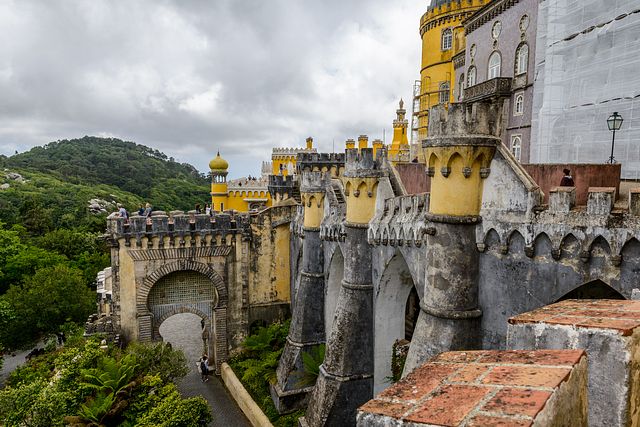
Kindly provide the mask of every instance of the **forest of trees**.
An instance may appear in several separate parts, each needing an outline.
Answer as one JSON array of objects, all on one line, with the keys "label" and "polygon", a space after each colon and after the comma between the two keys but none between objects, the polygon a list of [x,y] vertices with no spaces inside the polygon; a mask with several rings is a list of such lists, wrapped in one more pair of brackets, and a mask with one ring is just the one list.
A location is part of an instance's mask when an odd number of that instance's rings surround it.
[{"label": "forest of trees", "polygon": [[[196,426],[205,425],[212,419],[208,406],[202,398],[182,399],[171,382],[187,373],[184,356],[161,345],[132,347],[122,351],[111,346],[106,350],[99,346],[100,338],[85,340],[82,336],[82,326],[90,314],[96,311],[95,279],[98,272],[110,265],[110,253],[102,236],[106,227],[106,217],[120,203],[133,213],[143,203],[151,203],[155,210],[188,210],[209,200],[209,178],[190,165],[177,163],[159,151],[140,145],[115,139],[85,137],[77,140],[57,141],[11,157],[0,156],[0,368],[3,352],[31,348],[40,340],[47,342],[48,352],[13,373],[5,387],[0,389],[0,425],[29,425],[38,426],[65,425],[75,420],[76,425],[135,425]],[[73,344],[57,349],[52,333],[74,331]],[[107,204],[102,212],[88,209],[91,199],[101,199]]]},{"label": "forest of trees", "polygon": [[[9,350],[27,345],[44,334],[54,332],[66,322],[83,323],[95,309],[94,284],[97,272],[110,265],[109,252],[101,237],[105,229],[108,212],[92,213],[88,208],[89,199],[101,199],[110,203],[108,210],[115,211],[117,202],[134,212],[140,204],[148,202],[157,210],[192,209],[195,204],[207,202],[209,195],[209,180],[191,165],[177,163],[159,151],[137,144],[109,138],[85,137],[81,139],[54,142],[11,157],[0,157],[0,185],[9,184],[8,188],[0,190],[0,345]],[[9,173],[19,173],[25,180],[10,179]]]}]

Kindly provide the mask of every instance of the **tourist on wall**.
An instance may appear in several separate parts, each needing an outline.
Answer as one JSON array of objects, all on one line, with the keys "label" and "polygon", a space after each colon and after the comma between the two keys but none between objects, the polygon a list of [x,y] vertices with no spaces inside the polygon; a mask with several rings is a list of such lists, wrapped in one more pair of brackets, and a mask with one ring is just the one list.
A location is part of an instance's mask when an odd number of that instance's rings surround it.
[{"label": "tourist on wall", "polygon": [[567,186],[571,187],[575,186],[575,184],[569,169],[565,168],[563,171],[564,175],[561,181],[560,186]]}]

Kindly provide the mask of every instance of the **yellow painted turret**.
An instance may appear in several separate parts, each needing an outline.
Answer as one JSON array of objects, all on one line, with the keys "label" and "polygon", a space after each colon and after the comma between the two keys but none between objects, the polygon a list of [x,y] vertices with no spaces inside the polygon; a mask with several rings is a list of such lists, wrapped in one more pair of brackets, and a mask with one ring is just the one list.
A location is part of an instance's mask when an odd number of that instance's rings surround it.
[{"label": "yellow painted turret", "polygon": [[211,187],[212,209],[218,211],[223,211],[229,207],[228,200],[228,193],[227,178],[229,163],[222,158],[218,152],[216,157],[209,162],[212,182]]},{"label": "yellow painted turret", "polygon": [[465,40],[462,22],[491,0],[433,0],[426,13],[422,16],[420,24],[420,33],[422,40],[421,82],[419,98],[419,110],[414,113],[418,119],[418,126],[417,131],[418,144],[427,137],[429,108],[439,104],[448,104],[453,100],[452,93],[456,83],[453,62],[453,57],[465,49]]}]

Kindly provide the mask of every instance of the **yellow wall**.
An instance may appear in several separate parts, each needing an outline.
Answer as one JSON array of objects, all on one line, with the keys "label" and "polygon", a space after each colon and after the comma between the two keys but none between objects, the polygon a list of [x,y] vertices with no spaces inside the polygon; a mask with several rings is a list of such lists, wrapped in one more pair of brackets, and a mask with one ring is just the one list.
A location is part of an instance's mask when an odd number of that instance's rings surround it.
[{"label": "yellow wall", "polygon": [[235,210],[239,212],[248,212],[251,201],[247,201],[244,199],[266,199],[265,207],[268,207],[272,205],[271,196],[267,189],[260,190],[256,190],[249,188],[241,190],[237,190],[228,191],[228,183],[212,183],[211,187],[212,199],[212,206],[215,211],[228,210]]},{"label": "yellow wall", "polygon": [[272,175],[280,175],[280,165],[282,165],[282,175],[287,177],[288,173],[288,164],[291,162],[295,170],[297,158],[297,154],[289,156],[279,156],[281,155],[276,156],[272,156]]},{"label": "yellow wall", "polygon": [[361,178],[345,178],[343,180],[344,184],[347,208],[346,215],[346,221],[351,223],[362,224],[367,224],[373,216],[375,209],[376,196],[378,183],[378,179],[373,177]]},{"label": "yellow wall", "polygon": [[[426,149],[425,156],[428,160],[428,169],[433,172],[431,188],[429,213],[441,215],[462,216],[475,216],[480,214],[483,180],[480,175],[481,168],[488,168],[496,148],[489,147],[457,146],[459,147],[443,147]],[[448,176],[442,175],[443,168],[448,168]],[[469,174],[465,177],[465,168]]]},{"label": "yellow wall", "polygon": [[137,310],[136,301],[137,297],[135,267],[133,260],[128,253],[129,249],[126,245],[125,238],[119,240],[119,249],[112,249],[112,259],[114,259],[113,251],[118,251],[119,267],[118,271],[120,282],[120,311],[122,332],[129,340],[137,340],[139,335],[138,331],[136,314]]},{"label": "yellow wall", "polygon": [[[420,108],[417,114],[419,122],[418,139],[421,141],[427,137],[428,125],[428,110],[439,103],[439,95],[440,85],[445,82],[449,82],[450,93],[449,102],[453,102],[453,89],[456,83],[452,57],[457,53],[464,49],[464,37],[460,35],[465,31],[461,24],[463,20],[470,16],[478,9],[491,0],[462,0],[452,2],[432,9],[425,13],[421,19],[420,30],[422,37],[421,86]],[[442,32],[449,28],[453,30],[452,48],[444,51],[441,48]]]},{"label": "yellow wall", "polygon": [[253,265],[250,270],[251,278],[249,285],[249,297],[251,305],[259,305],[290,301],[290,270],[289,266],[290,256],[290,228],[288,222],[273,228],[272,224],[281,222],[285,217],[290,217],[293,207],[276,207],[265,211],[259,217],[257,222],[252,224],[253,232],[261,237],[255,240],[251,256]]},{"label": "yellow wall", "polygon": [[302,200],[304,207],[304,219],[303,226],[309,228],[319,228],[324,214],[324,193],[302,193]]}]

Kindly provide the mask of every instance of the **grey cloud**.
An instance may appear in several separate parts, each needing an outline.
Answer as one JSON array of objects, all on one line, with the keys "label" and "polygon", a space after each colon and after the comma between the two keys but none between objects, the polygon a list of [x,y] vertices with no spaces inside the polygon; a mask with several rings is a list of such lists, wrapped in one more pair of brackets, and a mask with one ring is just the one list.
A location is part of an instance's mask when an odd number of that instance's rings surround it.
[{"label": "grey cloud", "polygon": [[115,2],[105,0],[52,2],[0,0],[0,25],[7,39],[0,41],[0,153],[9,154],[54,140],[92,135],[110,135],[158,148],[179,160],[189,162],[204,172],[217,148],[231,162],[231,176],[256,174],[273,146],[302,145],[305,137],[312,134],[323,150],[331,150],[333,138],[337,149],[342,150],[344,139],[366,133],[380,138],[384,127],[389,135],[398,97],[409,97],[413,80],[418,76],[420,57],[418,22],[428,2],[369,0],[340,1],[284,0],[153,1]]}]

